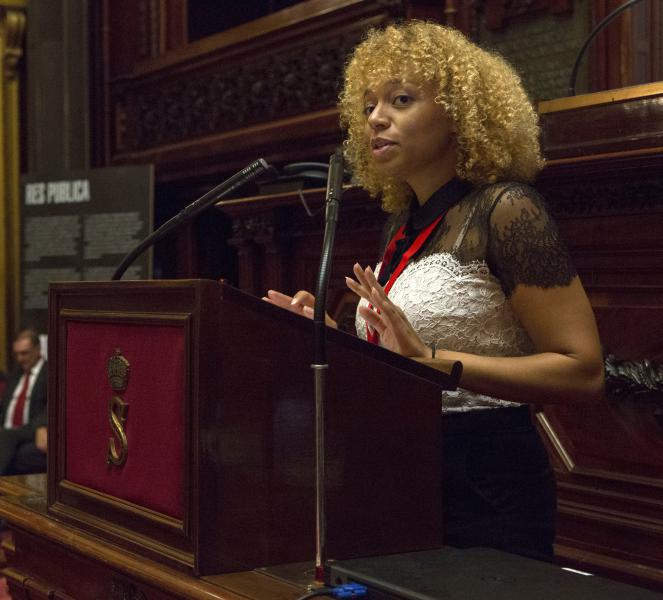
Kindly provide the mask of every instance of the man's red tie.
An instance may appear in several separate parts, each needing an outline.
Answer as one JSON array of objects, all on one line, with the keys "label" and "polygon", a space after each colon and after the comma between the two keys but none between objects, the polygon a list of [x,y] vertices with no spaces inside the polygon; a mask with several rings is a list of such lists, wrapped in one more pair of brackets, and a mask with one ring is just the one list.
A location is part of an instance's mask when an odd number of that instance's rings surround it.
[{"label": "man's red tie", "polygon": [[30,376],[29,372],[24,375],[24,381],[15,405],[12,421],[13,428],[21,427],[23,424],[23,414],[26,401]]}]

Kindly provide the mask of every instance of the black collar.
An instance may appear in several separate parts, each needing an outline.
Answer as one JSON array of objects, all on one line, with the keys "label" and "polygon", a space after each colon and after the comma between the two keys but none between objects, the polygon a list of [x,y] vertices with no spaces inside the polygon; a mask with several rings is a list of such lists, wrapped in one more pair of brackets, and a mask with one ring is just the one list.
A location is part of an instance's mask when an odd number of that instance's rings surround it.
[{"label": "black collar", "polygon": [[[419,206],[417,200],[413,198],[408,220],[404,230],[404,237],[397,241],[394,252],[389,264],[383,264],[380,271],[378,280],[380,284],[384,286],[402,258],[405,251],[411,246],[418,234],[435,221],[437,217],[443,214],[468,194],[472,189],[472,185],[468,182],[455,177],[436,191],[423,206]],[[417,254],[423,251],[422,246]]]},{"label": "black collar", "polygon": [[420,206],[416,198],[412,200],[410,215],[406,229],[406,235],[415,232],[421,231],[433,222],[439,215],[444,213],[457,203],[471,191],[472,185],[468,182],[457,177],[454,177],[435,192],[431,196],[423,206]]}]

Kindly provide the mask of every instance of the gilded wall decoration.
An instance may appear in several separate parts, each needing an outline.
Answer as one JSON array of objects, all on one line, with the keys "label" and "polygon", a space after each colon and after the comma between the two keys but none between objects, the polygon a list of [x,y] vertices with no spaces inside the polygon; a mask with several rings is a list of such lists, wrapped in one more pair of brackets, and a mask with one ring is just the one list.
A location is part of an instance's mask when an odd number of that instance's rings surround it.
[{"label": "gilded wall decoration", "polygon": [[0,1],[0,203],[0,246],[3,250],[3,257],[0,261],[0,369],[6,369],[8,365],[8,350],[12,333],[16,330],[19,320],[20,292],[20,240],[18,234],[20,230],[20,194],[19,187],[20,167],[19,160],[20,87],[19,66],[23,51],[24,35],[26,23],[25,0],[13,0],[7,6]]}]

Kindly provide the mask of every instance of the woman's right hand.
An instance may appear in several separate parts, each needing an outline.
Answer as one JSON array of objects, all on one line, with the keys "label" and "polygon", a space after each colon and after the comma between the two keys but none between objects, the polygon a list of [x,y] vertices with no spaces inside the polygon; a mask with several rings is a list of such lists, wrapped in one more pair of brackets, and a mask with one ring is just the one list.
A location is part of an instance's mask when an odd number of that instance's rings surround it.
[{"label": "woman's right hand", "polygon": [[[264,300],[275,305],[311,319],[313,319],[314,314],[315,296],[308,291],[302,290],[295,293],[293,297],[274,290],[268,290],[267,295],[262,298]],[[326,312],[325,321],[327,326],[337,329],[337,323]]]}]

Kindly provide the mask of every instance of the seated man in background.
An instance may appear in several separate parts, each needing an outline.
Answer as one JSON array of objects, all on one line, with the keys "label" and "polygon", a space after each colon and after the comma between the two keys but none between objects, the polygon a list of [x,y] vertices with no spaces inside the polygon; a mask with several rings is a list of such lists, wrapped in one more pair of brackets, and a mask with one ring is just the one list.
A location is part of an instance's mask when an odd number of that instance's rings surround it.
[{"label": "seated man in background", "polygon": [[38,335],[33,330],[23,330],[16,337],[13,344],[13,353],[19,369],[8,378],[0,407],[0,475],[21,474],[46,471],[47,377],[47,364],[41,353],[41,348]]}]

